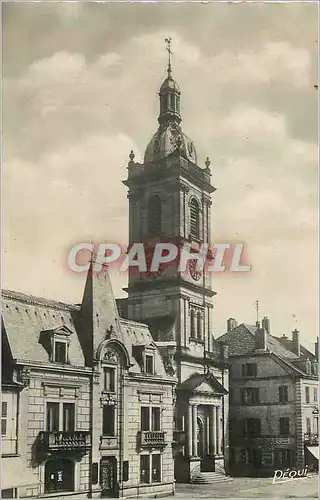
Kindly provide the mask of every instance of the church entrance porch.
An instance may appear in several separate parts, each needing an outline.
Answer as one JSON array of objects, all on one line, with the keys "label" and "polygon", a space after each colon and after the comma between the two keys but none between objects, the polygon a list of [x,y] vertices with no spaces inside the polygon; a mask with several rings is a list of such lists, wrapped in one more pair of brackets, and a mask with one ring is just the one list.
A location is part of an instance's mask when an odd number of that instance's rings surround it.
[{"label": "church entrance porch", "polygon": [[185,412],[182,419],[179,419],[182,428],[175,431],[183,434],[185,439],[176,444],[175,462],[176,476],[177,482],[182,482],[191,481],[193,476],[201,472],[214,472],[223,469],[224,464],[223,443],[223,429],[221,401],[215,405],[209,405],[197,404],[191,399],[185,407]]},{"label": "church entrance porch", "polygon": [[177,387],[177,401],[175,411],[175,434],[176,438],[174,442],[175,476],[177,482],[192,482],[193,478],[202,473],[211,473],[218,472],[224,475],[224,451],[225,445],[224,426],[224,398],[228,393],[211,372],[204,374],[195,373]]}]

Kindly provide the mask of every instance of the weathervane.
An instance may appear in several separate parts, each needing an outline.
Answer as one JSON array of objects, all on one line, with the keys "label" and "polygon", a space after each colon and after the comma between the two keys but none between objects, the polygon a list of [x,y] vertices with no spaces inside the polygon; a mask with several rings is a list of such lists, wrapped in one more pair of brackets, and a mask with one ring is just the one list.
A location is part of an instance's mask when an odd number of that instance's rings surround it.
[{"label": "weathervane", "polygon": [[172,56],[171,44],[172,40],[171,37],[167,37],[166,39],[165,37],[166,49],[168,52],[168,76],[171,76],[171,54]]}]

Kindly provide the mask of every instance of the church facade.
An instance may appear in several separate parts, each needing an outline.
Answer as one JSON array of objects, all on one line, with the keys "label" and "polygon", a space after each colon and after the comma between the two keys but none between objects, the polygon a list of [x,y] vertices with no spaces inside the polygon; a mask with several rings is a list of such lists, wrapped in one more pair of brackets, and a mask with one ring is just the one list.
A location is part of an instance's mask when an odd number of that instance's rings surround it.
[{"label": "church facade", "polygon": [[[174,445],[175,477],[177,481],[195,481],[205,472],[223,472],[228,459],[228,375],[227,348],[214,340],[212,333],[213,300],[215,293],[212,288],[210,275],[197,270],[195,260],[190,258],[186,272],[179,272],[177,261],[163,266],[156,272],[137,273],[133,270],[129,273],[128,298],[120,303],[128,318],[147,324],[154,340],[162,355],[177,379],[174,425],[175,440]],[[211,197],[215,190],[211,182],[210,162],[208,157],[203,168],[198,165],[195,145],[184,133],[181,126],[180,90],[172,75],[170,58],[166,77],[159,91],[160,109],[157,129],[146,149],[143,163],[135,162],[133,151],[128,165],[128,178],[124,183],[128,188],[129,210],[129,249],[135,242],[142,242],[148,256],[152,256],[156,244],[170,242],[179,247],[179,254],[186,243],[196,255],[204,243],[211,247]]]}]

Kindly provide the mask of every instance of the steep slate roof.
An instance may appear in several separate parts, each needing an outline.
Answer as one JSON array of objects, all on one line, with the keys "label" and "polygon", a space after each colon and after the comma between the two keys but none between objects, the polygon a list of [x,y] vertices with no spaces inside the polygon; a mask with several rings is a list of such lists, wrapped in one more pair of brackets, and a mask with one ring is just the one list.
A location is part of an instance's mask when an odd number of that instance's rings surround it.
[{"label": "steep slate roof", "polygon": [[41,332],[47,330],[52,330],[64,325],[72,332],[69,354],[71,365],[84,366],[84,358],[81,347],[74,324],[72,313],[79,311],[79,308],[60,302],[45,299],[7,290],[2,290],[2,313],[5,333],[7,336],[13,359],[22,359],[32,361],[45,363],[49,361],[49,357],[47,352],[39,342]]},{"label": "steep slate roof", "polygon": [[[69,353],[70,365],[80,367],[90,366],[102,342],[108,339],[118,340],[126,349],[130,359],[131,371],[136,374],[141,373],[142,368],[133,356],[133,346],[152,346],[154,350],[156,374],[160,376],[168,377],[159,351],[146,324],[120,318],[113,292],[108,272],[106,266],[101,273],[94,273],[91,265],[88,274],[81,305],[74,305],[7,290],[2,290],[3,345],[8,345],[8,356],[11,353],[13,359],[42,363],[50,363],[49,354],[40,341],[43,336],[54,330],[64,328],[71,331]],[[92,351],[92,336],[94,350]]]},{"label": "steep slate roof", "polygon": [[[277,337],[273,337],[284,346],[287,350],[292,351],[293,349],[293,344],[292,340],[285,336],[281,337]],[[305,347],[301,344],[300,347],[301,356],[312,359],[315,358],[315,355]]]},{"label": "steep slate roof", "polygon": [[[229,355],[241,355],[248,354],[255,351],[255,333],[257,329],[256,325],[244,324],[240,324],[231,331],[226,333],[218,338],[217,339],[218,342],[226,342],[229,348]],[[281,357],[288,358],[292,360],[299,359],[299,357],[285,346],[275,337],[267,333],[267,346],[270,351]]]}]

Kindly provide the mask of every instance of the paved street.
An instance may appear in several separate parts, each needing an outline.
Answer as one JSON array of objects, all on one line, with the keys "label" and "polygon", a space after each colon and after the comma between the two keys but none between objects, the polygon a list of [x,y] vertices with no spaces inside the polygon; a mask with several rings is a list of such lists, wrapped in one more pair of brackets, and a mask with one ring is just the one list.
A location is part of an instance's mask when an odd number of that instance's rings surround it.
[{"label": "paved street", "polygon": [[243,499],[252,498],[281,500],[285,498],[300,498],[309,499],[318,498],[318,476],[311,475],[306,478],[296,479],[292,481],[280,484],[272,484],[272,478],[235,478],[229,482],[224,482],[207,485],[182,485],[180,484],[176,486],[176,497],[189,499],[202,498],[211,498],[217,500],[220,498],[231,498]]}]

